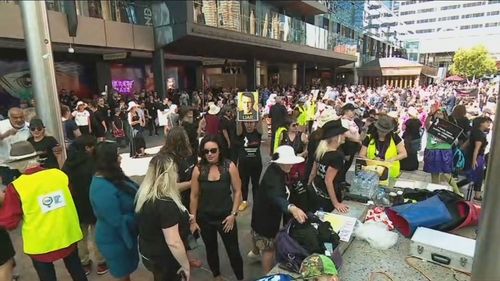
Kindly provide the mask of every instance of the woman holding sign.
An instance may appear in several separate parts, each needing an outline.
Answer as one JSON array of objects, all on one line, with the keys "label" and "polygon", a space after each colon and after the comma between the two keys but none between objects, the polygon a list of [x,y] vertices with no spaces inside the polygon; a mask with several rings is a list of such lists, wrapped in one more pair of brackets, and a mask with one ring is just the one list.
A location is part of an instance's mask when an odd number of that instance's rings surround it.
[{"label": "woman holding sign", "polygon": [[[461,194],[457,185],[456,181],[452,178],[451,174],[453,170],[453,154],[452,145],[428,133],[427,136],[427,142],[424,154],[424,171],[431,174],[432,183],[437,184],[441,183],[441,179],[445,179],[457,194]],[[426,121],[426,129],[428,130],[432,124],[438,119],[442,119],[448,121],[448,116],[444,108],[442,108],[430,113]]]}]

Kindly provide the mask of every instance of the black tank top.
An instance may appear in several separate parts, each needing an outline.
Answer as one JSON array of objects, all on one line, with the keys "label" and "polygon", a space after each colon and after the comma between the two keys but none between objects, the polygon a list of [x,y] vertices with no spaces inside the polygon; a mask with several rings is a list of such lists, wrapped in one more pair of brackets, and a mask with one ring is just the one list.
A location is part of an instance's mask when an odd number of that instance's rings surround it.
[{"label": "black tank top", "polygon": [[304,144],[302,141],[301,136],[302,132],[297,132],[295,137],[293,141],[291,141],[287,132],[286,132],[284,136],[284,145],[288,145],[292,147],[293,147],[295,154],[299,154],[303,152],[304,152]]},{"label": "black tank top", "polygon": [[233,202],[231,195],[232,195],[231,184],[231,177],[229,172],[229,168],[231,161],[226,159],[219,168],[220,176],[219,180],[213,181],[208,180],[208,176],[210,168],[210,165],[199,166],[200,170],[199,182],[200,184],[199,208],[198,215],[217,220],[218,219],[223,219],[231,214]]}]

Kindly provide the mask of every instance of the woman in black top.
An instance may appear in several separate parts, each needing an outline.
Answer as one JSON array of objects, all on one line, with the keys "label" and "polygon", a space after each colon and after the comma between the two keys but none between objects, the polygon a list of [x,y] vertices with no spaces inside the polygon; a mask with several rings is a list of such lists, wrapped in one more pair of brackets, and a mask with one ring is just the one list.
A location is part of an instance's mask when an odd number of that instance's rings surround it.
[{"label": "woman in black top", "polygon": [[337,149],[345,142],[345,138],[344,133],[347,132],[347,128],[343,127],[340,120],[334,120],[327,123],[322,127],[323,135],[316,151],[316,160],[314,163],[312,172],[309,179],[309,184],[313,187],[315,198],[314,203],[316,211],[322,209],[323,211],[330,212],[336,209],[341,212],[348,212],[348,206],[342,203],[342,196],[339,184],[340,184],[339,172],[341,172],[344,166],[344,154]]},{"label": "woman in black top", "polygon": [[[284,133],[281,145],[287,145],[292,147],[296,155],[301,157],[306,158],[308,154],[307,147],[308,138],[306,134],[301,132],[299,129],[299,125],[297,121],[293,120],[290,125],[287,132]],[[305,162],[301,162],[293,166],[291,170],[289,179],[291,184],[295,184],[299,181],[304,181],[306,176],[305,172],[306,166]]]},{"label": "woman in black top", "polygon": [[470,121],[466,116],[467,113],[466,108],[464,105],[456,105],[448,119],[449,122],[453,123],[463,129],[463,132],[458,136],[459,146],[460,146],[468,140],[468,137],[471,130],[471,126]]},{"label": "woman in black top", "polygon": [[[181,195],[181,201],[186,208],[189,208],[190,203],[191,183],[191,177],[194,166],[196,165],[197,159],[196,155],[193,155],[188,137],[183,127],[178,126],[171,129],[167,135],[164,146],[161,148],[160,152],[168,155],[175,163],[177,165],[178,181],[177,185]],[[190,266],[198,268],[202,266],[202,262],[200,260],[190,257]],[[195,238],[199,235],[195,232]]]},{"label": "woman in black top", "polygon": [[238,235],[236,221],[237,211],[241,201],[241,182],[237,167],[229,160],[223,158],[221,148],[221,142],[218,136],[208,135],[200,142],[200,155],[201,159],[198,165],[194,167],[191,182],[191,197],[190,208],[191,214],[195,217],[191,224],[191,230],[193,233],[200,228],[202,238],[205,244],[207,256],[207,260],[214,277],[220,279],[220,269],[217,245],[217,232],[221,236],[231,263],[232,268],[238,280],[243,280],[243,262],[239,248]]},{"label": "woman in black top", "polygon": [[[171,281],[190,280],[190,267],[186,250],[187,238],[189,231],[189,214],[183,204],[177,186],[178,178],[176,164],[166,153],[159,153],[150,161],[147,173],[137,193],[135,210],[138,216],[139,240],[139,248],[145,267],[153,273],[155,281]],[[186,279],[181,279],[183,273]]]},{"label": "woman in black top", "polygon": [[32,136],[27,139],[32,144],[36,151],[40,153],[41,166],[47,169],[55,168],[59,168],[62,163],[61,154],[62,148],[54,137],[46,135],[45,127],[41,119],[34,118],[31,121],[29,126]]},{"label": "woman in black top", "polygon": [[253,200],[255,200],[256,193],[259,187],[259,182],[262,169],[262,161],[260,149],[262,137],[262,126],[261,121],[258,122],[238,122],[237,127],[237,135],[240,139],[241,146],[238,150],[238,168],[242,183],[242,202],[239,207],[240,212],[244,211],[248,206],[247,199],[248,201],[249,185],[251,180]]},{"label": "woman in black top", "polygon": [[301,223],[305,221],[307,217],[303,211],[288,201],[290,192],[286,184],[286,177],[293,165],[304,161],[303,157],[297,157],[294,152],[292,147],[284,145],[277,148],[273,156],[271,165],[266,169],[255,198],[253,207],[251,224],[253,241],[256,249],[249,253],[249,257],[258,254],[256,250],[262,252],[262,264],[264,272],[269,272],[275,264],[275,251],[274,239],[279,230],[281,221],[283,214],[292,214],[294,218]]},{"label": "woman in black top", "polygon": [[418,159],[418,153],[421,148],[421,136],[422,124],[418,116],[418,112],[415,108],[411,107],[408,110],[409,119],[404,122],[403,127],[404,132],[402,136],[408,156],[404,159],[400,161],[401,165],[401,170],[409,171],[413,171],[418,169],[419,164]]},{"label": "woman in black top", "polygon": [[[482,200],[481,194],[481,190],[485,175],[484,170],[486,166],[485,155],[485,150],[488,143],[486,137],[490,129],[492,121],[489,117],[478,117],[474,119],[472,128],[469,139],[469,144],[466,146],[465,151],[466,161],[464,169],[466,172],[468,181],[473,183],[475,193],[474,198],[476,200]],[[459,185],[463,185],[462,181]]]}]

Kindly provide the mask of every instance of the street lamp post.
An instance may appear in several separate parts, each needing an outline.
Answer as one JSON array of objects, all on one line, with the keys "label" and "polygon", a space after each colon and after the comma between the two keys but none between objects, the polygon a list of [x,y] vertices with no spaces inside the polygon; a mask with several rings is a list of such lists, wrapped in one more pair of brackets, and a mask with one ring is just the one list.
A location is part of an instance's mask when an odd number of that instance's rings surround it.
[{"label": "street lamp post", "polygon": [[[54,62],[45,3],[45,1],[19,1],[21,9],[26,47],[30,66],[34,97],[36,104],[36,108],[37,116],[43,120],[48,130],[58,141],[64,147],[64,137],[55,77]],[[62,148],[63,160],[66,158],[66,150]]]}]

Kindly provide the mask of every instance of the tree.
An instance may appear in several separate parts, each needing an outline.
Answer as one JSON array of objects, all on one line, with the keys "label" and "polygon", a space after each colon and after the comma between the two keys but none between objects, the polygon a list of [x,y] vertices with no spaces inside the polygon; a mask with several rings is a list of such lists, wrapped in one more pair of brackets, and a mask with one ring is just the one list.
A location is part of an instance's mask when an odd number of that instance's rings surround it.
[{"label": "tree", "polygon": [[470,49],[459,49],[455,54],[453,58],[453,63],[451,67],[451,74],[457,75],[469,78],[478,78],[482,77],[486,75],[491,75],[497,72],[496,66],[496,62],[489,53],[486,47],[482,45],[478,45]]}]

